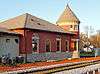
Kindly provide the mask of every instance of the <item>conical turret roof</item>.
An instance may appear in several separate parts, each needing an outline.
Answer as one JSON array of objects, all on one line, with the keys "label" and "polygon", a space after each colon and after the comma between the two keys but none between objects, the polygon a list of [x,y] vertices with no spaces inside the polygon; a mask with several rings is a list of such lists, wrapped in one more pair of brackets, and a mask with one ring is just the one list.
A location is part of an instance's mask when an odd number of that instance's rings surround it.
[{"label": "conical turret roof", "polygon": [[71,22],[75,22],[79,23],[80,21],[79,20],[70,8],[69,5],[67,5],[64,11],[61,15],[57,22],[58,23],[60,23],[65,22],[63,23]]}]

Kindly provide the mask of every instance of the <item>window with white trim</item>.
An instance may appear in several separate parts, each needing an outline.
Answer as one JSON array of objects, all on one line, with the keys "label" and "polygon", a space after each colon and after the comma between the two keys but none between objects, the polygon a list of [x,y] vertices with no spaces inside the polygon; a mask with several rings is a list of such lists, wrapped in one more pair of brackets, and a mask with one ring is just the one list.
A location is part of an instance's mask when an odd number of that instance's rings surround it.
[{"label": "window with white trim", "polygon": [[74,25],[74,30],[78,30],[78,25]]},{"label": "window with white trim", "polygon": [[61,51],[61,38],[57,38],[56,41],[56,51]]},{"label": "window with white trim", "polygon": [[33,34],[32,39],[32,48],[33,52],[38,52],[39,48],[39,35],[37,34]]},{"label": "window with white trim", "polygon": [[66,40],[66,51],[69,51],[69,42],[70,41]]},{"label": "window with white trim", "polygon": [[50,40],[46,40],[45,46],[46,50],[46,52],[50,52],[51,48],[51,44]]},{"label": "window with white trim", "polygon": [[77,48],[77,41],[71,41],[71,49],[76,50]]},{"label": "window with white trim", "polygon": [[74,41],[74,49],[77,50],[77,41]]}]

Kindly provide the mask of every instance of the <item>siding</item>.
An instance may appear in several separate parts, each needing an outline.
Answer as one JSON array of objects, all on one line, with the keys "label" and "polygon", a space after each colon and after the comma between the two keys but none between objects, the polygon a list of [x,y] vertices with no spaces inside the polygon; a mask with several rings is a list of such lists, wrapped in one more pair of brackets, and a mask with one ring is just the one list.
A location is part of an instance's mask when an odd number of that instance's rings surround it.
[{"label": "siding", "polygon": [[[0,37],[0,56],[5,55],[7,55],[9,53],[11,57],[14,57],[19,55],[19,43],[17,43],[16,44],[15,39],[20,39],[16,36],[2,36],[4,37]],[[10,39],[9,40],[7,43],[6,39]]]}]

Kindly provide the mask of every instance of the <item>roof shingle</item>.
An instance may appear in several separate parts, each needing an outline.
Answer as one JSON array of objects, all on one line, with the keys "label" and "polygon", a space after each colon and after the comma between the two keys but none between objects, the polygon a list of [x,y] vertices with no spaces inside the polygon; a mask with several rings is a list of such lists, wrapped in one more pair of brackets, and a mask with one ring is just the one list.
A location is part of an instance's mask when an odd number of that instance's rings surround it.
[{"label": "roof shingle", "polygon": [[26,13],[26,14],[21,15],[14,18],[8,20],[0,23],[0,26],[4,27],[8,29],[12,29],[25,28],[33,29],[40,30],[49,31],[54,32],[67,33],[72,33],[70,32],[65,31],[62,27],[61,29],[61,27],[54,24],[50,23],[49,22],[42,19],[36,17],[30,14]]},{"label": "roof shingle", "polygon": [[63,23],[72,22],[81,22],[79,20],[70,8],[68,4],[64,11],[59,18],[57,22],[58,23],[65,22]]}]

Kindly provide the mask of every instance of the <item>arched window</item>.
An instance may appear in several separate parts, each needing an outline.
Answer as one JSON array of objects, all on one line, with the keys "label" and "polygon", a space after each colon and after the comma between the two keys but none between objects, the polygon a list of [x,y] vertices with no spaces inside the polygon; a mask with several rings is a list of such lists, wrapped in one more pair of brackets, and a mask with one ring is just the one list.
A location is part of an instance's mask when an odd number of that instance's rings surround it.
[{"label": "arched window", "polygon": [[46,45],[45,43],[46,51],[46,52],[50,52],[51,48],[51,44],[50,40],[46,40]]},{"label": "arched window", "polygon": [[78,30],[78,25],[74,25],[74,30]]},{"label": "arched window", "polygon": [[77,42],[75,41],[71,41],[71,49],[73,50],[77,50]]},{"label": "arched window", "polygon": [[33,52],[38,52],[39,48],[39,36],[36,32],[36,34],[33,34],[32,39],[32,48]]},{"label": "arched window", "polygon": [[62,38],[58,37],[56,39],[56,51],[61,51],[61,39]]},{"label": "arched window", "polygon": [[69,51],[69,42],[70,41],[66,40],[66,51]]},{"label": "arched window", "polygon": [[77,50],[77,41],[74,41],[74,49]]}]

